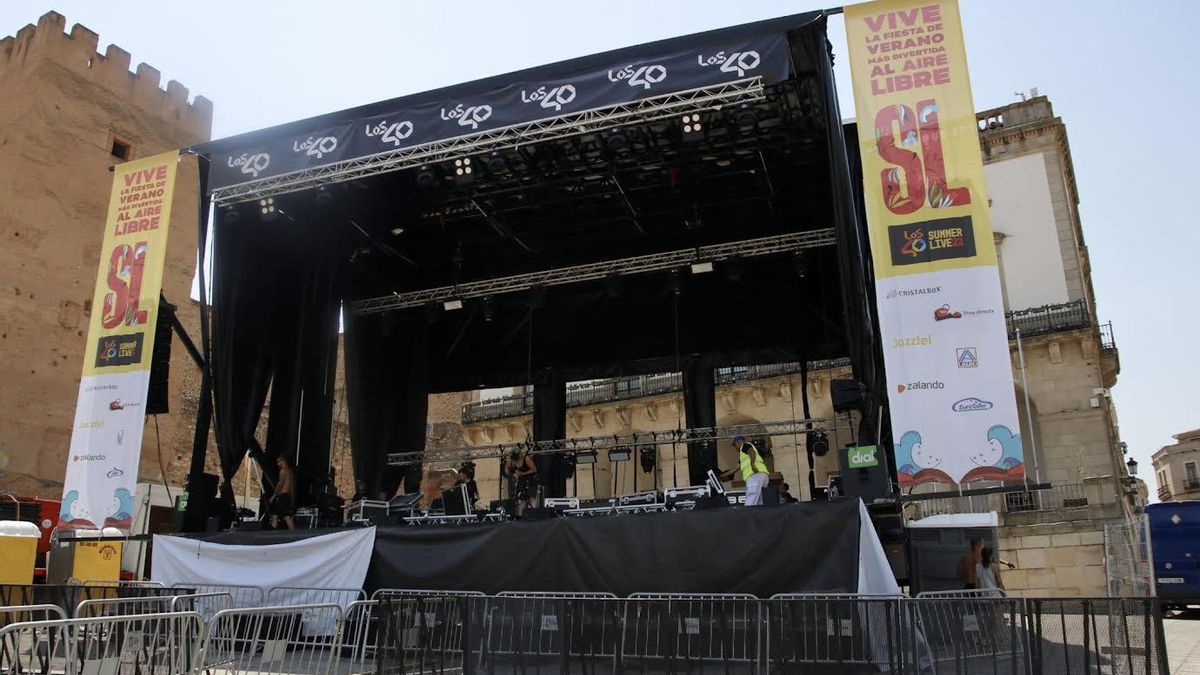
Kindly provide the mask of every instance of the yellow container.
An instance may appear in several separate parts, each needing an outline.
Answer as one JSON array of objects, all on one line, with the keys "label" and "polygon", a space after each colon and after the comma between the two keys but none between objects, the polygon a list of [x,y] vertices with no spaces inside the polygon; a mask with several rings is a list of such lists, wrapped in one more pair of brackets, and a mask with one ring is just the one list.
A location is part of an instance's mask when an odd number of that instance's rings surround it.
[{"label": "yellow container", "polygon": [[40,533],[36,524],[18,521],[0,521],[0,584],[29,585],[33,583],[35,563]]}]

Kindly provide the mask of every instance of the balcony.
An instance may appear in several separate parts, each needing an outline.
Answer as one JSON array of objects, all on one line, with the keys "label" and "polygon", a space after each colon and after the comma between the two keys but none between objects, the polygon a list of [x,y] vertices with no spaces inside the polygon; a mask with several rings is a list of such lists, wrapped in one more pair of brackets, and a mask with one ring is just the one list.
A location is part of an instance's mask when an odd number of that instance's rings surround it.
[{"label": "balcony", "polygon": [[1054,332],[1080,329],[1092,325],[1091,315],[1083,300],[1076,300],[1070,302],[1006,312],[1006,322],[1010,339],[1015,339],[1017,330],[1020,330],[1022,338]]},{"label": "balcony", "polygon": [[1186,478],[1184,481],[1184,490],[1189,492],[1196,490],[1200,490],[1200,478]]},{"label": "balcony", "polygon": [[1158,499],[1161,501],[1171,501],[1173,496],[1171,491],[1169,487],[1161,486],[1157,490]]}]

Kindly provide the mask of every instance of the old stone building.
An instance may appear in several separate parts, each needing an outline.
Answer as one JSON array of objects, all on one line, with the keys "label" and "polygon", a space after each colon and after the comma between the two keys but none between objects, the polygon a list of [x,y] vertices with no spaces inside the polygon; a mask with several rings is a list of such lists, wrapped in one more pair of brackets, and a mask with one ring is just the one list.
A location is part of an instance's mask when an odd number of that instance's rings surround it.
[{"label": "old stone building", "polygon": [[[159,71],[142,62],[131,72],[131,54],[112,44],[98,54],[99,35],[77,23],[66,33],[66,18],[52,11],[0,43],[0,264],[0,380],[6,384],[0,390],[0,490],[26,496],[59,497],[63,480],[112,177],[111,165],[204,141],[210,138],[212,104],[173,80],[162,87]],[[177,341],[172,352],[171,413],[147,419],[140,471],[141,479],[181,484],[187,471],[195,413],[194,398],[183,394],[195,389],[198,371]],[[195,160],[184,158],[178,174],[163,289],[188,331],[196,336],[198,313],[189,296],[196,260],[198,186]]]},{"label": "old stone building", "polygon": [[1176,443],[1162,448],[1151,457],[1157,481],[1159,500],[1166,501],[1195,500],[1200,498],[1200,428],[1174,435]]},{"label": "old stone building", "polygon": [[[1098,319],[1066,128],[1043,95],[1022,102],[979,113],[978,118],[1006,308],[1014,387],[1021,419],[1029,484],[1052,487],[966,498],[943,498],[909,503],[904,510],[909,519],[950,512],[998,512],[1002,551],[1019,566],[1005,576],[1010,589],[1040,596],[1106,594],[1104,524],[1123,524],[1143,500],[1137,481],[1129,477],[1110,392],[1121,367],[1112,328]],[[577,383],[568,392],[568,436],[577,437],[684,428],[679,374]],[[724,369],[717,373],[718,426],[801,419],[799,364]],[[636,458],[613,465],[602,453],[595,464],[580,466],[568,487],[582,497],[605,496],[680,484],[687,476],[684,447],[657,446],[657,467],[644,472]],[[464,437],[471,444],[523,441],[530,435],[532,398],[528,392],[469,402],[463,406]],[[804,437],[771,436],[772,465],[799,499],[811,497]],[[845,362],[811,363],[808,389],[811,418],[834,416],[829,381],[850,376]],[[832,451],[811,466],[816,487],[826,486],[839,470]],[[499,482],[496,461],[479,467],[482,497],[495,498]],[[836,448],[853,441],[852,423],[841,420],[830,444]],[[734,466],[733,449],[720,448],[721,467]]]}]

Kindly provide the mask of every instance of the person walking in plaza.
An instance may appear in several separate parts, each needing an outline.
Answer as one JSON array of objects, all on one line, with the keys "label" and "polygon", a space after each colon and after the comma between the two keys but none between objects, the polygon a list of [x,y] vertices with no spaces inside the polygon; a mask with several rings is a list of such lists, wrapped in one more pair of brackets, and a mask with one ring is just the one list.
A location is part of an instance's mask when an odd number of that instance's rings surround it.
[{"label": "person walking in plaza", "polygon": [[985,590],[989,589],[1003,591],[1004,587],[1000,571],[999,561],[995,558],[993,549],[983,546],[980,552],[980,560],[975,567],[975,576],[978,589]]},{"label": "person walking in plaza", "polygon": [[746,493],[745,498],[745,506],[757,506],[762,504],[762,490],[768,484],[769,474],[767,467],[755,445],[747,441],[744,436],[738,435],[733,438],[733,446],[739,453],[739,467],[722,473],[722,479],[727,480],[733,477],[740,471],[745,484]]}]

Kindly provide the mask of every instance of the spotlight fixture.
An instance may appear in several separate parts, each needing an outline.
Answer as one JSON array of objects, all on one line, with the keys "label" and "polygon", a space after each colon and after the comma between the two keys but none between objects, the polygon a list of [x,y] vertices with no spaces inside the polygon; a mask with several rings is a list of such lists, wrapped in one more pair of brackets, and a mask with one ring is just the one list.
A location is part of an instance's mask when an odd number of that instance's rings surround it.
[{"label": "spotlight fixture", "polygon": [[586,464],[595,464],[597,460],[597,452],[594,450],[578,450],[575,454],[575,463],[579,465]]},{"label": "spotlight fixture", "polygon": [[682,115],[682,127],[684,140],[698,140],[703,137],[702,127],[703,128],[701,117],[699,113],[690,113]]},{"label": "spotlight fixture", "polygon": [[418,168],[416,174],[416,182],[419,187],[426,189],[431,188],[437,184],[437,174],[434,168],[427,165],[425,165]]},{"label": "spotlight fixture", "polygon": [[615,153],[620,152],[628,148],[629,144],[628,138],[620,127],[614,127],[604,137],[605,147],[611,152]]},{"label": "spotlight fixture", "polygon": [[627,447],[617,447],[609,450],[608,455],[609,461],[614,463],[619,462],[630,461],[633,452]]},{"label": "spotlight fixture", "polygon": [[691,273],[696,274],[709,273],[713,271],[714,267],[712,261],[705,261],[691,264]]},{"label": "spotlight fixture", "polygon": [[396,227],[389,230],[393,236],[398,236],[404,232],[404,227]]},{"label": "spotlight fixture", "polygon": [[813,453],[816,457],[823,457],[828,453],[830,448],[828,438],[825,432],[821,431],[817,431],[807,435],[807,439],[808,450]]},{"label": "spotlight fixture", "polygon": [[742,104],[740,108],[735,115],[734,119],[739,131],[745,133],[752,132],[757,125],[758,121],[758,115],[749,104]]},{"label": "spotlight fixture", "polygon": [[657,450],[656,446],[651,445],[647,446],[643,446],[639,448],[639,462],[643,473],[649,474],[653,472],[657,462]]},{"label": "spotlight fixture", "polygon": [[462,309],[463,305],[462,300],[451,300],[443,303],[444,310],[449,311],[458,310]]},{"label": "spotlight fixture", "polygon": [[275,206],[275,200],[271,197],[267,197],[259,200],[259,204],[262,220],[267,221],[274,221],[278,216],[278,212]]},{"label": "spotlight fixture", "polygon": [[495,303],[491,296],[487,296],[482,299],[481,304],[482,314],[484,321],[490,322],[494,319],[495,311]]},{"label": "spotlight fixture", "polygon": [[314,202],[317,207],[325,207],[330,205],[333,201],[333,193],[326,187],[320,187],[317,191]]},{"label": "spotlight fixture", "polygon": [[471,158],[467,157],[454,159],[454,178],[457,183],[462,184],[472,183],[474,179],[474,169]]},{"label": "spotlight fixture", "polygon": [[233,225],[239,223],[241,219],[241,214],[234,206],[229,206],[222,209],[222,221],[227,224]]},{"label": "spotlight fixture", "polygon": [[493,151],[486,162],[487,169],[491,174],[495,175],[507,173],[508,169],[508,163],[502,154],[498,151]]},{"label": "spotlight fixture", "polygon": [[678,295],[681,293],[682,287],[682,280],[678,270],[676,269],[670,272],[668,280],[668,288],[673,294]]},{"label": "spotlight fixture", "polygon": [[803,279],[808,275],[808,263],[803,251],[796,251],[793,256],[793,268],[798,278]]}]

